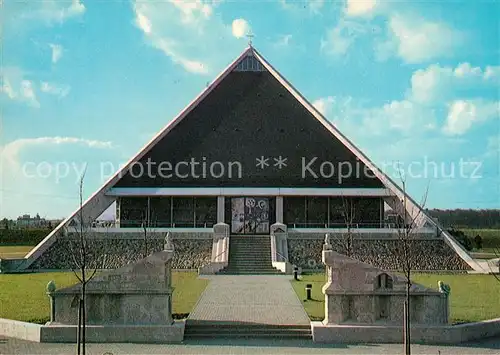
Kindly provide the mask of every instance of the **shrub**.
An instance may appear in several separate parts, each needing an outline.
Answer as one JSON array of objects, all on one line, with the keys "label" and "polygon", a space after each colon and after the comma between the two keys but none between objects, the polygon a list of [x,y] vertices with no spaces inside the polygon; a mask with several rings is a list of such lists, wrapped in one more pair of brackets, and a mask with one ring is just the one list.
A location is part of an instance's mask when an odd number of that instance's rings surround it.
[{"label": "shrub", "polygon": [[29,319],[28,318],[27,322],[37,324],[45,325],[46,323],[50,321],[50,317],[37,317]]},{"label": "shrub", "polygon": [[454,229],[449,229],[448,231],[467,251],[471,251],[473,248],[473,244],[471,240],[463,231]]},{"label": "shrub", "polygon": [[0,245],[36,245],[46,237],[51,231],[47,229],[0,229]]}]

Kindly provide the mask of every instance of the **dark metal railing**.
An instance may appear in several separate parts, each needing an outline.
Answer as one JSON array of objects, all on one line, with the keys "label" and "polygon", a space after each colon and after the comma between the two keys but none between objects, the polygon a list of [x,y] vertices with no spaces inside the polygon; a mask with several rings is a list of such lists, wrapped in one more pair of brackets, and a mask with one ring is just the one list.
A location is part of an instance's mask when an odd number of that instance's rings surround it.
[{"label": "dark metal railing", "polygon": [[148,229],[161,228],[212,228],[216,221],[206,222],[207,221],[202,222],[182,221],[176,222],[156,220],[157,221],[131,220],[123,220],[119,221],[94,221],[92,225],[93,228],[144,228],[144,224]]}]

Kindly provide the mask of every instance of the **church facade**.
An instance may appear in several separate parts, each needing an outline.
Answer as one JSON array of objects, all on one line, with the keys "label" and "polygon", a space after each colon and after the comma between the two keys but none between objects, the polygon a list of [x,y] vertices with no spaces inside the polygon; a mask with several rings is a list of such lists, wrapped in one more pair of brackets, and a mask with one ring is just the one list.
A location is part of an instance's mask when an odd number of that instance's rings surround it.
[{"label": "church facade", "polygon": [[[70,267],[70,258],[64,251],[64,243],[70,243],[79,225],[85,224],[95,249],[104,251],[107,261],[105,267],[117,267],[142,257],[143,241],[149,240],[149,251],[160,249],[166,231],[173,235],[177,257],[173,265],[178,268],[200,268],[219,263],[221,269],[237,262],[237,240],[251,249],[252,243],[272,262],[282,262],[308,269],[320,269],[322,243],[326,233],[339,240],[350,234],[353,238],[352,247],[355,257],[379,267],[393,269],[398,267],[391,250],[397,248],[399,227],[410,220],[414,223],[415,263],[417,269],[470,269],[474,264],[466,251],[393,181],[374,165],[355,145],[327,120],[265,60],[253,47],[249,47],[231,64],[195,99],[79,209],[66,219],[25,258],[11,266],[15,269],[46,269]],[[111,226],[90,228],[88,221],[96,220],[112,203],[116,203],[116,219]]]}]

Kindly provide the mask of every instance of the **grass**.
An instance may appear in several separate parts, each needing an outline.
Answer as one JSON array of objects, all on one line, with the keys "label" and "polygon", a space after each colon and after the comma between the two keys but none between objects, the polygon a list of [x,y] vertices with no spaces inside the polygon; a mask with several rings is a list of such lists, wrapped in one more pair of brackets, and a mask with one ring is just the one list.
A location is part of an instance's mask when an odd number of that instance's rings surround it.
[{"label": "grass", "polygon": [[[51,280],[55,281],[57,288],[69,286],[77,282],[72,272],[50,272],[46,273],[16,274],[0,274],[0,318],[5,318],[23,321],[42,322],[47,321],[49,317],[49,299],[45,292],[46,285]],[[174,288],[173,299],[173,314],[187,314],[192,310],[198,299],[208,283],[208,280],[198,279],[196,272],[175,272],[174,270],[173,275],[172,284]]]},{"label": "grass", "polygon": [[23,258],[27,253],[33,249],[33,246],[20,246],[16,245],[18,246],[0,246],[0,259],[2,259]]},{"label": "grass", "polygon": [[[498,297],[500,293],[500,284],[493,276],[489,275],[447,274],[419,274],[415,273],[412,278],[414,282],[436,289],[439,280],[450,285],[451,289],[450,300],[451,323],[472,322],[496,318],[500,318],[500,303]],[[313,274],[309,275],[304,275],[301,281],[292,281],[292,285],[300,300],[306,300],[305,286],[309,283],[313,285],[312,292],[312,296],[313,300],[303,302],[306,311],[312,320],[322,320],[324,317],[324,296],[321,291],[321,289],[325,283],[325,274]]]}]

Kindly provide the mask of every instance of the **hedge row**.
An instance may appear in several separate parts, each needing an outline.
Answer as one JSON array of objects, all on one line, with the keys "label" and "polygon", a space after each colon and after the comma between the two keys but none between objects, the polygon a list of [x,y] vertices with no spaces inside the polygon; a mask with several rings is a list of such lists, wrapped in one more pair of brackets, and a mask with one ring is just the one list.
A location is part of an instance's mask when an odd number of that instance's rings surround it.
[{"label": "hedge row", "polygon": [[46,237],[51,231],[45,228],[46,229],[0,229],[0,245],[36,245]]}]

